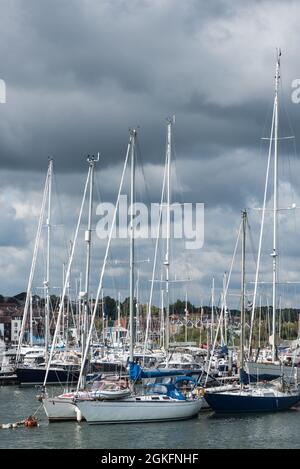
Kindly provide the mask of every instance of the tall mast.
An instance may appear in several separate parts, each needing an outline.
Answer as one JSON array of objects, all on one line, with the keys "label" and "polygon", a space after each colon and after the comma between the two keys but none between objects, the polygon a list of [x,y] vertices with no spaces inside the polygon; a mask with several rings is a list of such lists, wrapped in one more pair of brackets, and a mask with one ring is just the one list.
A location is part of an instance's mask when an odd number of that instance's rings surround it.
[{"label": "tall mast", "polygon": [[278,257],[277,248],[277,228],[278,220],[277,222],[278,214],[278,88],[280,77],[280,60],[281,52],[278,48],[277,53],[276,67],[275,80],[275,85],[274,108],[275,112],[274,145],[274,187],[273,210],[273,250],[271,255],[273,259],[273,276],[272,281],[273,285],[272,298],[272,311],[273,315],[272,320],[272,356],[273,362],[275,361],[276,349],[276,314],[277,292],[277,255]]},{"label": "tall mast", "polygon": [[[66,350],[68,350],[69,346],[69,332],[68,334],[69,328],[69,323],[70,309],[73,318],[73,311],[71,303],[71,292],[70,288],[71,270],[70,271],[70,276],[67,287],[67,301],[66,320],[66,337],[64,338],[66,346]],[[72,248],[72,242],[70,239],[69,244],[69,256],[71,256]],[[63,264],[63,268],[64,278],[65,276],[66,270],[66,266],[67,265]]]},{"label": "tall mast", "polygon": [[224,314],[224,340],[226,347],[227,345],[228,339],[227,335],[228,329],[228,316],[227,301],[226,294],[227,276],[225,271],[223,278],[223,296]]},{"label": "tall mast", "polygon": [[[203,320],[203,308],[202,297],[200,300],[200,332],[199,343],[199,347],[203,346],[202,345],[202,336]],[[208,341],[207,343],[207,349],[208,347]]]},{"label": "tall mast", "polygon": [[[130,135],[130,139],[127,148],[126,156],[123,169],[119,188],[115,207],[112,221],[109,233],[109,236],[99,277],[99,281],[93,307],[87,341],[81,365],[80,374],[77,387],[78,391],[80,387],[80,381],[84,371],[84,366],[88,353],[89,345],[91,341],[94,325],[95,320],[98,308],[98,304],[102,288],[103,283],[103,279],[106,267],[109,253],[110,246],[113,234],[113,230],[115,229],[115,224],[120,201],[121,193],[130,152],[131,146],[131,142],[132,138]],[[78,233],[78,225],[76,231],[76,237]],[[86,195],[86,188],[85,193]],[[82,214],[82,207],[81,212]]]},{"label": "tall mast", "polygon": [[165,344],[164,342],[165,338],[165,329],[164,310],[164,291],[162,287],[161,292],[161,312],[160,331],[160,344],[161,348],[164,348]]},{"label": "tall mast", "polygon": [[65,338],[64,336],[66,350],[68,350],[69,346],[69,324],[70,306],[70,300],[71,302],[70,293],[70,281],[68,284],[67,297],[68,295],[67,304],[66,314],[65,329]]},{"label": "tall mast", "polygon": [[44,283],[45,289],[46,298],[45,311],[45,359],[46,365],[48,362],[48,354],[49,338],[50,306],[50,260],[51,250],[50,252],[51,244],[51,213],[52,191],[52,187],[53,165],[53,160],[49,158],[48,172],[49,176],[48,181],[48,199],[47,218],[46,222],[47,232],[47,248],[46,271],[46,278]]},{"label": "tall mast", "polygon": [[121,317],[121,305],[120,296],[120,292],[118,292],[118,304],[117,308],[118,318],[118,326],[117,339],[118,347],[120,344],[120,335]]},{"label": "tall mast", "polygon": [[281,333],[282,317],[282,309],[281,294],[279,297],[279,320],[278,335],[279,341],[281,338]]},{"label": "tall mast", "polygon": [[185,341],[187,344],[187,339],[188,335],[187,330],[188,314],[188,303],[187,296],[187,292],[186,290],[185,297],[185,323],[186,321],[185,328]]},{"label": "tall mast", "polygon": [[43,195],[41,208],[38,225],[34,246],[34,250],[33,255],[31,266],[30,273],[28,281],[26,299],[24,309],[21,329],[19,339],[18,347],[17,352],[16,361],[18,364],[20,357],[20,352],[24,335],[27,318],[28,311],[30,306],[30,298],[32,294],[32,287],[34,275],[35,273],[39,247],[42,231],[44,219],[47,203],[47,197],[49,185],[49,164],[45,183]]},{"label": "tall mast", "polygon": [[211,296],[211,344],[213,343],[214,339],[214,296],[215,284],[215,280],[213,277],[212,281]]},{"label": "tall mast", "polygon": [[165,262],[164,262],[166,274],[166,310],[165,333],[165,348],[168,355],[169,343],[169,318],[170,312],[169,289],[169,276],[170,262],[169,258],[170,242],[170,208],[171,186],[171,148],[172,126],[173,122],[174,124],[174,119],[169,118],[167,121],[167,145],[166,150],[167,172],[167,191],[166,204],[167,210],[166,243],[166,247]]},{"label": "tall mast", "polygon": [[261,344],[261,319],[262,305],[262,301],[261,296],[260,294],[259,301],[259,320],[258,337],[258,347],[260,350]]},{"label": "tall mast", "polygon": [[[65,313],[64,306],[63,304],[62,320],[61,331],[60,333],[62,338],[64,339],[64,329]],[[65,263],[63,263],[62,266],[62,285],[64,285],[65,277]],[[62,298],[62,297],[60,294],[60,302]]]},{"label": "tall mast", "polygon": [[33,302],[32,293],[30,296],[30,345],[32,348],[33,344]]},{"label": "tall mast", "polygon": [[[84,191],[79,214],[75,232],[72,244],[71,252],[68,260],[68,264],[65,276],[62,294],[62,298],[60,303],[54,335],[52,341],[48,365],[47,366],[43,384],[44,387],[47,382],[48,375],[51,361],[53,356],[60,325],[61,318],[62,316],[64,303],[68,287],[70,276],[71,269],[75,251],[81,221],[88,188],[90,172],[90,168],[85,185]],[[82,374],[83,366],[82,366],[78,383],[78,388],[82,380]],[[81,363],[85,363],[86,359],[86,350],[85,352],[85,356]]]},{"label": "tall mast", "polygon": [[139,301],[139,269],[137,269],[137,273],[136,292],[136,303],[135,307],[136,311],[136,335],[135,333],[136,339],[136,343],[139,343],[139,335],[140,327],[139,308],[140,308]]},{"label": "tall mast", "polygon": [[130,131],[131,139],[131,151],[130,155],[131,161],[131,173],[130,196],[130,319],[129,323],[130,337],[130,361],[133,362],[134,346],[134,211],[135,189],[135,146],[137,133],[135,129]]},{"label": "tall mast", "polygon": [[245,209],[242,213],[242,263],[241,286],[241,333],[240,338],[241,336],[240,345],[240,369],[244,369],[244,357],[245,335],[245,265],[246,243],[246,230],[247,216],[247,212]]},{"label": "tall mast", "polygon": [[102,337],[103,345],[105,345],[105,313],[104,296],[104,291],[102,287],[101,296],[102,314]]},{"label": "tall mast", "polygon": [[91,254],[91,245],[92,221],[93,201],[94,179],[94,173],[96,162],[99,161],[99,153],[97,159],[93,156],[88,156],[87,161],[89,165],[89,198],[88,217],[88,221],[87,230],[85,231],[86,253],[86,261],[85,280],[84,303],[83,325],[82,330],[82,357],[85,350],[88,327],[89,301],[90,272]]}]

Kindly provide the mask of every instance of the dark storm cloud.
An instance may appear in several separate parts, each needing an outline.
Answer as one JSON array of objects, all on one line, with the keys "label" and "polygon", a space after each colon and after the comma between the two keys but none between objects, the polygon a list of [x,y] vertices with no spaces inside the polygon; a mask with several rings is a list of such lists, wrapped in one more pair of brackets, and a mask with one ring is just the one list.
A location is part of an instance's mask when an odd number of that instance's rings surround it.
[{"label": "dark storm cloud", "polygon": [[[165,117],[175,113],[176,173],[172,188],[173,200],[205,202],[205,248],[197,253],[185,253],[178,247],[173,249],[175,270],[181,271],[184,263],[183,254],[187,257],[191,276],[195,279],[198,304],[200,293],[207,302],[212,275],[222,286],[222,274],[229,266],[241,209],[250,205],[261,206],[266,165],[267,143],[259,140],[269,134],[274,81],[275,46],[282,46],[282,78],[285,95],[281,97],[281,135],[299,135],[300,107],[290,102],[291,80],[300,77],[299,49],[299,27],[300,7],[297,1],[284,2],[264,0],[248,3],[243,1],[157,0],[71,0],[0,0],[0,50],[1,62],[0,77],[7,83],[7,104],[0,106],[0,186],[6,205],[0,250],[0,291],[24,290],[28,275],[48,156],[53,155],[62,212],[58,210],[57,197],[53,199],[55,224],[64,224],[66,233],[53,236],[55,263],[53,267],[53,284],[61,284],[62,264],[66,258],[66,242],[72,238],[87,170],[86,155],[100,151],[99,189],[103,200],[115,201],[128,139],[128,127],[139,126],[139,142],[146,180],[139,179],[140,199],[149,202],[160,198],[165,145]],[[284,157],[284,181],[289,179],[289,158],[292,148],[284,146],[280,154]],[[128,277],[126,269],[118,267],[117,284],[126,293]],[[294,161],[292,173],[295,198],[299,199],[298,188],[299,161]],[[286,248],[286,256],[297,255],[297,235]],[[95,261],[98,271],[103,255],[104,243],[95,248]],[[144,273],[144,300],[147,294],[151,266]],[[115,257],[127,257],[127,247],[116,246]],[[295,128],[290,131],[283,104],[287,109]],[[145,257],[154,255],[151,243],[144,250]],[[255,218],[253,229],[258,234],[259,217]],[[238,290],[239,274],[235,275],[234,285]],[[14,286],[7,277],[7,270],[14,279]],[[296,276],[297,268],[293,263],[292,269]],[[93,289],[97,283],[96,275],[93,279]],[[20,238],[21,231],[26,233],[26,238]]]},{"label": "dark storm cloud", "polygon": [[[122,160],[128,136],[127,128],[140,124],[141,146],[145,161],[160,162],[164,143],[165,117],[171,113],[177,113],[177,143],[180,153],[193,158],[196,152],[203,159],[221,154],[223,149],[257,145],[271,95],[274,49],[265,47],[261,55],[257,54],[257,65],[253,67],[252,58],[246,64],[242,50],[236,51],[235,37],[241,35],[235,24],[245,21],[246,12],[243,2],[235,2],[233,7],[230,2],[168,1],[92,1],[38,0],[1,2],[2,21],[0,52],[3,57],[1,75],[7,82],[8,103],[1,107],[0,132],[1,165],[6,168],[43,169],[41,157],[56,156],[58,171],[82,170],[83,155],[98,151],[102,152],[104,165]],[[245,39],[256,40],[251,29],[244,33]],[[257,21],[258,34],[266,26]],[[270,86],[267,94],[263,97],[267,82]],[[270,2],[260,2],[268,7]],[[263,60],[268,52],[268,61]]]}]

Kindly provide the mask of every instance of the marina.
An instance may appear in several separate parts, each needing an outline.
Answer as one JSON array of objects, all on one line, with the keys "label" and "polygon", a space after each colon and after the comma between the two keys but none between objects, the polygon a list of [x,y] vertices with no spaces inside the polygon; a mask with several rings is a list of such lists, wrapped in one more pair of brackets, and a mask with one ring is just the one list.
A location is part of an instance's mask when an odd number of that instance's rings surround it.
[{"label": "marina", "polygon": [[[180,431],[178,431],[178,423],[174,422],[138,424],[133,423],[129,425],[122,424],[99,426],[90,426],[86,423],[62,422],[49,424],[43,411],[41,409],[37,415],[40,419],[38,428],[22,428],[1,430],[0,448],[63,448],[72,449],[86,448],[111,449],[126,448],[131,449],[146,448],[210,448],[278,448],[299,448],[298,430],[300,425],[300,412],[293,410],[278,414],[243,415],[215,417],[212,412],[204,411],[196,418],[180,423]],[[36,390],[14,388],[12,398],[12,387],[0,388],[1,402],[0,410],[2,418],[6,421],[17,420],[22,415],[27,416],[38,408],[33,404]],[[275,429],[270,433],[269,428]]]},{"label": "marina", "polygon": [[[252,12],[246,4],[214,8],[203,1],[187,3],[176,0],[135,2],[91,2],[76,1],[70,17],[65,2],[57,3],[60,22],[50,15],[33,0],[25,15],[23,0],[16,0],[7,11],[15,51],[23,45],[30,57],[21,87],[12,57],[3,65],[12,88],[0,77],[0,449],[24,449],[173,450],[198,449],[221,449],[300,448],[300,282],[299,253],[300,168],[296,142],[300,134],[295,104],[300,103],[300,79],[291,79],[295,72],[295,51],[278,21],[283,11],[290,21],[300,5],[291,0],[290,7],[274,5],[275,16],[266,13],[268,0],[256,2]],[[120,459],[110,451],[100,463],[136,464],[134,459]],[[163,40],[166,23],[170,28],[172,40]],[[16,40],[22,29],[28,42]],[[8,40],[10,28],[0,31]],[[290,28],[298,44],[297,28]],[[259,47],[252,47],[257,35]],[[265,31],[274,31],[266,40]]]}]

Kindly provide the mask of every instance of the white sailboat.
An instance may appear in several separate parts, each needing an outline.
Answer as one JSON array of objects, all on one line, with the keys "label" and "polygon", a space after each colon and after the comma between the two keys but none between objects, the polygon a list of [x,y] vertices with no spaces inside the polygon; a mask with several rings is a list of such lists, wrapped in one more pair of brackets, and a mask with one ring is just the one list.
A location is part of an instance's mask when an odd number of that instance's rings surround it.
[{"label": "white sailboat", "polygon": [[[89,187],[88,227],[85,233],[86,253],[85,291],[80,293],[80,297],[83,304],[84,315],[83,319],[82,338],[82,356],[85,349],[86,341],[88,317],[89,286],[90,280],[91,241],[92,225],[93,190],[94,182],[94,172],[96,163],[99,159],[99,155],[97,160],[93,157],[88,157],[89,169],[85,186],[84,194],[82,204],[82,208],[85,200],[88,186]],[[51,398],[46,391],[42,398],[43,406],[49,421],[70,420],[76,420],[76,409],[74,403],[75,392],[68,392]],[[85,384],[85,377],[83,373],[81,376],[81,386],[84,390]],[[55,341],[59,325],[59,320],[58,318],[55,334],[53,341]],[[80,212],[77,228],[79,228],[82,213],[82,209]],[[65,280],[64,292],[68,284],[68,277]],[[71,256],[69,262],[69,272],[73,257]],[[75,246],[77,237],[75,237],[73,245]],[[63,307],[63,299],[61,303]],[[46,384],[46,379],[44,384]]]},{"label": "white sailboat", "polygon": [[[196,398],[193,396],[187,397],[174,389],[170,392],[156,393],[151,393],[143,395],[135,395],[132,387],[132,392],[131,396],[113,401],[99,399],[94,397],[81,399],[80,397],[76,399],[76,405],[80,411],[78,418],[82,417],[86,419],[89,424],[144,422],[178,420],[187,419],[197,415],[201,408],[202,402],[202,398]],[[134,241],[135,237],[134,228],[134,215],[133,211],[135,188],[135,149],[137,134],[136,130],[131,130],[128,148],[125,163],[125,169],[130,153],[131,167],[131,181],[130,196],[131,202],[130,225],[130,360],[129,365],[134,367],[134,266],[135,262],[134,257]],[[172,120],[168,120],[167,154],[168,175],[170,175],[171,149],[171,136]],[[99,292],[102,287],[103,268],[102,270],[98,291]],[[165,263],[168,272],[169,265],[168,252]],[[87,353],[89,343],[89,340],[86,345],[84,360]],[[88,336],[90,340],[91,332],[91,328]],[[170,210],[168,210],[168,216],[170,216]],[[170,223],[170,218],[168,222],[168,228]],[[168,333],[166,340],[168,344]]]},{"label": "white sailboat", "polygon": [[90,400],[83,400],[77,399],[76,404],[85,420],[90,424],[126,423],[143,422],[185,420],[194,417],[199,413],[202,403],[201,399],[182,400],[174,399],[164,394],[152,394],[154,395],[133,396],[125,399],[112,401]]},{"label": "white sailboat", "polygon": [[89,390],[65,392],[55,397],[45,396],[43,399],[43,403],[44,409],[49,421],[52,422],[72,420],[76,420],[79,415],[79,411],[75,404],[75,399],[86,399],[90,400],[92,398],[101,399],[110,401],[127,397],[131,394],[125,383],[121,381],[105,380],[96,381],[90,386]]}]

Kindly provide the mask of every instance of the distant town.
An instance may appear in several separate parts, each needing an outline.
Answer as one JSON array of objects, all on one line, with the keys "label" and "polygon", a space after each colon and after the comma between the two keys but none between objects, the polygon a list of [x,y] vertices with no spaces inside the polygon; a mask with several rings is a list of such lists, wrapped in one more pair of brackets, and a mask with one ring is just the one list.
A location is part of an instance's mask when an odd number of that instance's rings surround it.
[{"label": "distant town", "polygon": [[[198,345],[203,345],[209,343],[209,332],[211,328],[211,320],[212,310],[211,306],[197,306],[179,299],[170,306],[170,335],[174,341],[180,341],[189,340]],[[4,340],[6,344],[18,344],[22,323],[23,314],[26,298],[26,292],[22,292],[14,296],[6,297],[0,294],[0,339]],[[300,329],[300,309],[286,308],[278,311],[279,317],[278,336],[281,341],[295,340],[298,336]],[[113,298],[106,296],[99,303],[95,329],[102,333],[103,327],[107,328],[117,325],[118,311],[118,302]],[[32,317],[32,326],[33,342],[40,345],[44,343],[44,330],[45,298],[35,295],[31,299]],[[228,336],[227,341],[233,346],[239,344],[240,310],[227,310],[225,314],[224,325]],[[271,333],[271,325],[272,307],[262,306],[260,314],[260,323],[254,328],[254,340],[260,335],[261,345],[267,344]],[[139,330],[140,340],[143,340],[142,333],[146,328],[147,314],[147,304],[135,304],[135,308],[138,313],[135,317],[135,328]],[[151,339],[156,342],[160,334],[160,308],[152,305],[151,316]],[[78,304],[66,298],[64,319],[70,329],[72,338],[72,319],[76,318]],[[128,329],[129,307],[129,297],[120,303],[120,325]],[[51,299],[52,320],[50,324],[50,331],[54,334],[56,314],[59,308],[60,298],[52,294]],[[216,306],[214,309],[215,321],[220,317],[221,309]],[[29,336],[30,324],[28,319],[26,323],[25,341]],[[250,307],[246,313],[247,318],[246,323],[250,324]],[[90,303],[94,306],[93,299]]]}]

